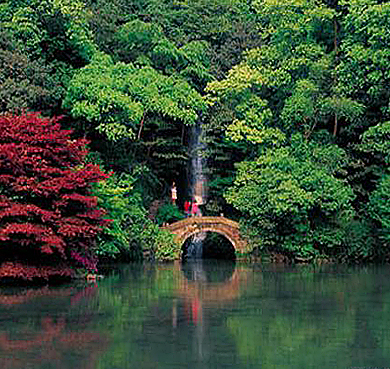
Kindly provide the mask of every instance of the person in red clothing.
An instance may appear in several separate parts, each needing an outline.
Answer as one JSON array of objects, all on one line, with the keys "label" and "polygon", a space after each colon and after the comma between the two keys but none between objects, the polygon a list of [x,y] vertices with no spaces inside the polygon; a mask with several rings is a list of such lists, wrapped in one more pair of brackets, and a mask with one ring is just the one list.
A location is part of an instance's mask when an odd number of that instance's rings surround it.
[{"label": "person in red clothing", "polygon": [[198,205],[196,200],[194,200],[192,204],[191,213],[192,216],[199,216],[200,214]]},{"label": "person in red clothing", "polygon": [[187,200],[186,200],[184,204],[184,210],[186,217],[190,217],[191,213],[191,202]]}]

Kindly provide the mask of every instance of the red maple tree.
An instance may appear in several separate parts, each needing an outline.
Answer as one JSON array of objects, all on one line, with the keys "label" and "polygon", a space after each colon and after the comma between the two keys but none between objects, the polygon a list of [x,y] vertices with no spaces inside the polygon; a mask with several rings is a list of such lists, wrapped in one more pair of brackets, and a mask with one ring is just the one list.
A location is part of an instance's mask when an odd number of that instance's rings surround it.
[{"label": "red maple tree", "polygon": [[0,278],[9,277],[30,280],[37,277],[47,279],[52,276],[72,276],[77,265],[92,271],[96,270],[96,258],[94,254],[94,238],[108,222],[103,218],[104,212],[97,207],[97,199],[90,194],[91,183],[107,178],[97,165],[84,164],[87,140],[81,139],[72,139],[70,130],[62,130],[57,118],[43,118],[37,113],[29,113],[21,116],[11,115],[0,116]]}]

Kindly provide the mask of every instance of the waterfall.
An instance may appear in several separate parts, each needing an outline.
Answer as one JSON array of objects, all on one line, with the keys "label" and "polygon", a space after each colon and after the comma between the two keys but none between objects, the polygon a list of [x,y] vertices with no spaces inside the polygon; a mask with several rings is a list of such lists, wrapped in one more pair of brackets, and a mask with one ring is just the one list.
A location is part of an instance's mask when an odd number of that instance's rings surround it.
[{"label": "waterfall", "polygon": [[198,259],[202,258],[203,250],[203,242],[206,237],[206,233],[205,232],[201,232],[196,234],[195,234],[192,239],[191,239],[187,249],[187,259]]},{"label": "waterfall", "polygon": [[204,155],[206,147],[206,144],[203,139],[202,122],[199,120],[196,124],[191,130],[190,151],[191,160],[190,179],[190,190],[192,201],[194,198],[199,205],[203,205],[206,201],[206,179],[204,171],[205,165],[205,160]]},{"label": "waterfall", "polygon": [[[191,201],[196,201],[199,206],[204,205],[206,202],[207,193],[206,188],[206,177],[204,172],[205,166],[205,161],[204,154],[206,147],[202,134],[202,121],[199,119],[195,126],[191,128],[191,137],[189,147],[191,161],[189,177],[189,186],[191,197]],[[205,231],[194,235],[187,250],[187,259],[198,259],[202,257],[202,246],[203,242],[206,237]],[[200,210],[198,215],[202,215],[201,210]]]}]

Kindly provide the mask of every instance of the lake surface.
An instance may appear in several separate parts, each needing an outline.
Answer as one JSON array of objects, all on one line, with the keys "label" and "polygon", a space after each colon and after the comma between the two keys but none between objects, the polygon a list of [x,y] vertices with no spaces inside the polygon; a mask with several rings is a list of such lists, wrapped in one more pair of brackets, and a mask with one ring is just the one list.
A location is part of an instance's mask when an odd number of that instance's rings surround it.
[{"label": "lake surface", "polygon": [[290,267],[273,265],[209,262],[148,265],[129,265],[118,267],[111,274],[95,284],[80,283],[52,288],[0,288],[0,369],[79,369],[115,369],[236,368],[292,368],[296,369],[319,368],[390,368],[390,267],[302,266]]}]

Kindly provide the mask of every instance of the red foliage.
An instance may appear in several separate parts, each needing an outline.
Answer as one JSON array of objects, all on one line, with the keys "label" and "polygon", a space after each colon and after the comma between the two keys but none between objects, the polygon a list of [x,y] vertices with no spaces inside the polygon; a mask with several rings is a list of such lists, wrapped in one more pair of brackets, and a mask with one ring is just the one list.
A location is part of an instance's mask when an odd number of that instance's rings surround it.
[{"label": "red foliage", "polygon": [[[35,289],[0,292],[0,308],[9,310],[3,317],[6,322],[9,315],[9,324],[2,325],[0,329],[0,369],[7,369],[46,368],[67,369],[75,366],[74,358],[77,357],[76,368],[96,368],[98,361],[108,344],[107,337],[89,328],[92,317],[84,307],[87,302],[96,294],[97,290],[95,286],[89,286],[82,288],[47,288]],[[21,316],[30,309],[34,309],[34,319],[18,319],[17,316]],[[54,312],[47,309],[48,298],[56,307]]]},{"label": "red foliage", "polygon": [[[108,222],[103,218],[104,212],[97,208],[97,199],[89,194],[91,183],[107,178],[97,165],[84,164],[87,140],[81,139],[71,139],[71,131],[61,129],[57,118],[49,119],[40,117],[37,112],[21,116],[9,115],[0,116],[0,246],[2,251],[0,255],[0,277],[16,277],[28,280],[36,277],[47,278],[51,275],[69,275],[69,268],[82,264],[88,269],[96,269],[96,259],[93,252],[94,238]],[[58,264],[64,262],[68,266],[60,274]]]},{"label": "red foliage", "polygon": [[45,317],[41,319],[41,328],[26,326],[23,332],[23,337],[19,339],[6,331],[0,331],[0,367],[3,369],[10,369],[34,367],[41,367],[70,368],[72,360],[68,360],[70,354],[77,355],[78,363],[77,367],[89,369],[96,368],[99,357],[108,343],[107,339],[98,332],[90,331],[83,327],[77,330],[62,316],[55,318],[51,317]]},{"label": "red foliage", "polygon": [[56,267],[48,266],[40,267],[36,267],[28,265],[24,265],[20,263],[5,262],[0,265],[0,278],[20,278],[31,281],[35,278],[42,278],[47,280],[51,277],[55,276],[66,277],[70,277],[74,276],[74,270],[64,265]]},{"label": "red foliage", "polygon": [[34,302],[36,303],[36,299],[42,298],[58,299],[63,297],[66,304],[69,300],[72,306],[79,304],[83,300],[95,296],[97,289],[97,284],[93,285],[89,284],[81,289],[72,287],[68,288],[54,289],[45,286],[39,289],[32,289],[12,291],[12,293],[0,291],[0,308],[11,307],[16,305]]}]

